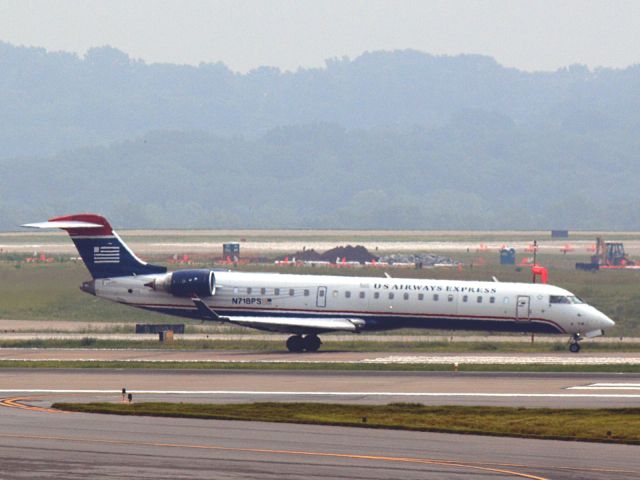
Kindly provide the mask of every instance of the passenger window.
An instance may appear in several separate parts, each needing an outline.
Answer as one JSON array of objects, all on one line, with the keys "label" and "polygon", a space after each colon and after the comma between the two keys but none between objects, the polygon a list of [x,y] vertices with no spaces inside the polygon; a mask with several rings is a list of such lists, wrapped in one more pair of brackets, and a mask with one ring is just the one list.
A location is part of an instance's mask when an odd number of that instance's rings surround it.
[{"label": "passenger window", "polygon": [[332,294],[334,298],[337,298],[339,294],[340,293],[336,290],[334,290]]},{"label": "passenger window", "polygon": [[469,301],[468,300],[468,296],[466,295],[465,295],[462,297],[462,301],[465,302]]},{"label": "passenger window", "polygon": [[380,293],[378,292],[374,292],[374,299],[379,299],[380,295]]},{"label": "passenger window", "polygon": [[349,291],[345,291],[345,298],[350,298],[351,296],[351,292]]},{"label": "passenger window", "polygon": [[436,301],[440,300],[439,299],[439,295],[438,294],[434,294],[433,296],[433,300]]},{"label": "passenger window", "polygon": [[424,299],[424,295],[423,293],[419,293],[418,296],[418,300],[423,301]]},{"label": "passenger window", "polygon": [[365,297],[365,292],[363,291],[362,290],[359,294],[359,298],[362,299],[366,298]]},{"label": "passenger window", "polygon": [[234,287],[233,289],[233,293],[236,294],[238,294],[239,290],[239,288],[238,287]]},{"label": "passenger window", "polygon": [[490,297],[490,303],[493,304],[495,303],[495,297],[491,296],[493,297]]},{"label": "passenger window", "polygon": [[509,297],[504,297],[503,299],[503,303],[506,304],[510,303],[509,302]]},{"label": "passenger window", "polygon": [[453,294],[449,294],[448,297],[448,302],[453,302],[454,298]]},{"label": "passenger window", "polygon": [[289,289],[289,294],[290,296],[294,296],[294,289]]},{"label": "passenger window", "polygon": [[389,293],[389,298],[390,300],[394,299],[394,293],[392,292]]},{"label": "passenger window", "polygon": [[266,288],[261,288],[261,294],[264,295],[266,294]]},{"label": "passenger window", "polygon": [[305,289],[304,292],[304,296],[309,296],[310,293],[308,289]]},{"label": "passenger window", "polygon": [[405,292],[403,296],[404,300],[409,300],[409,293],[407,293]]},{"label": "passenger window", "polygon": [[274,289],[274,294],[275,296],[279,296],[280,294],[280,290],[281,289],[278,288]]},{"label": "passenger window", "polygon": [[249,287],[246,289],[247,295],[250,295],[252,293],[252,289],[253,288]]},{"label": "passenger window", "polygon": [[483,299],[483,297],[482,296],[478,296],[477,299],[477,303],[482,303]]}]

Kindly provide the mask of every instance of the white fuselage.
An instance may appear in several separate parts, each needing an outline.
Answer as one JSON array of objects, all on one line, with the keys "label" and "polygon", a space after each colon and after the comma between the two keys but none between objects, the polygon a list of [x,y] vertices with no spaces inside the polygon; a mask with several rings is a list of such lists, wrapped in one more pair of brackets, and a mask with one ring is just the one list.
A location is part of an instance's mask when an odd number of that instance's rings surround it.
[{"label": "white fuselage", "polygon": [[[551,285],[514,283],[446,280],[411,279],[340,276],[301,275],[215,271],[215,294],[203,300],[210,309],[221,315],[240,315],[282,317],[292,316],[313,318],[334,317],[363,319],[358,330],[383,330],[408,327],[422,328],[581,334],[594,335],[614,324],[609,318],[593,307],[582,302],[566,290]],[[149,283],[163,276],[156,274],[93,280],[91,287],[97,296],[128,305],[186,317],[198,317],[192,298],[180,297],[148,287]]]}]

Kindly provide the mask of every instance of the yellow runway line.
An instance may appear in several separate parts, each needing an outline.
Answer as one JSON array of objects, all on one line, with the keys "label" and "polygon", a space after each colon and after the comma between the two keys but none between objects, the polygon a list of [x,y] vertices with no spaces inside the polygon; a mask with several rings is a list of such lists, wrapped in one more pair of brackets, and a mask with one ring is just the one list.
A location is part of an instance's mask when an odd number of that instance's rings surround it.
[{"label": "yellow runway line", "polygon": [[549,480],[547,478],[510,470],[454,461],[439,460],[405,457],[396,457],[328,452],[315,452],[288,450],[282,450],[227,447],[212,445],[181,444],[135,441],[98,439],[94,438],[80,438],[56,436],[23,435],[11,434],[0,434],[0,438],[6,438],[30,440],[45,440],[117,445],[194,449],[264,454],[332,458],[339,458],[388,462],[434,465],[449,467],[477,470],[494,473],[498,473],[531,480]]},{"label": "yellow runway line", "polygon": [[0,406],[38,412],[46,413],[67,414],[76,412],[70,412],[48,408],[34,406],[21,403],[19,402],[23,402],[31,400],[35,400],[37,397],[30,396],[32,397],[17,397],[7,398],[0,400]]}]

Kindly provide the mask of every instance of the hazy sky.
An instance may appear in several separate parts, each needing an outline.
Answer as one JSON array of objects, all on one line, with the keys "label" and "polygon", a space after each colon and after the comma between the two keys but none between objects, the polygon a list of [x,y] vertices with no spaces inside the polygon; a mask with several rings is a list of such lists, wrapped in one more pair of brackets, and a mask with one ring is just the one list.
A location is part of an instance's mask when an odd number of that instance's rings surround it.
[{"label": "hazy sky", "polygon": [[147,0],[0,0],[0,39],[14,44],[45,47],[49,50],[73,51],[82,55],[92,46],[111,45],[148,62],[197,63],[222,61],[234,70],[243,72],[260,65],[268,65],[294,71],[298,67],[322,66],[327,58],[346,56],[354,57],[366,51],[411,48],[434,54],[478,53],[493,56],[502,64],[528,70],[551,70],[575,63],[597,66],[623,67],[640,62],[640,1],[558,0],[413,1],[391,0],[348,1],[344,0],[265,0],[261,1]]}]

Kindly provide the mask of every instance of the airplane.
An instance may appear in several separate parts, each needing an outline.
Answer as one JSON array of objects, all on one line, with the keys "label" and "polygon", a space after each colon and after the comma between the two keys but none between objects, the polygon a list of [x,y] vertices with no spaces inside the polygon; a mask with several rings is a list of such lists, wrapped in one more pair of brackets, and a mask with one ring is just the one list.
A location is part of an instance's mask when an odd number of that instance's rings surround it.
[{"label": "airplane", "polygon": [[129,306],[176,316],[239,325],[265,331],[292,333],[285,345],[290,352],[315,352],[322,346],[319,334],[330,332],[360,332],[412,328],[570,334],[570,352],[579,353],[581,339],[596,337],[615,324],[611,319],[567,290],[547,284],[393,278],[236,272],[207,269],[185,269],[168,272],[166,267],[149,264],[136,257],[103,216],[92,214],[75,214],[53,218],[48,221],[22,225],[33,228],[58,228],[68,232],[92,277],[80,287],[84,292]]}]

